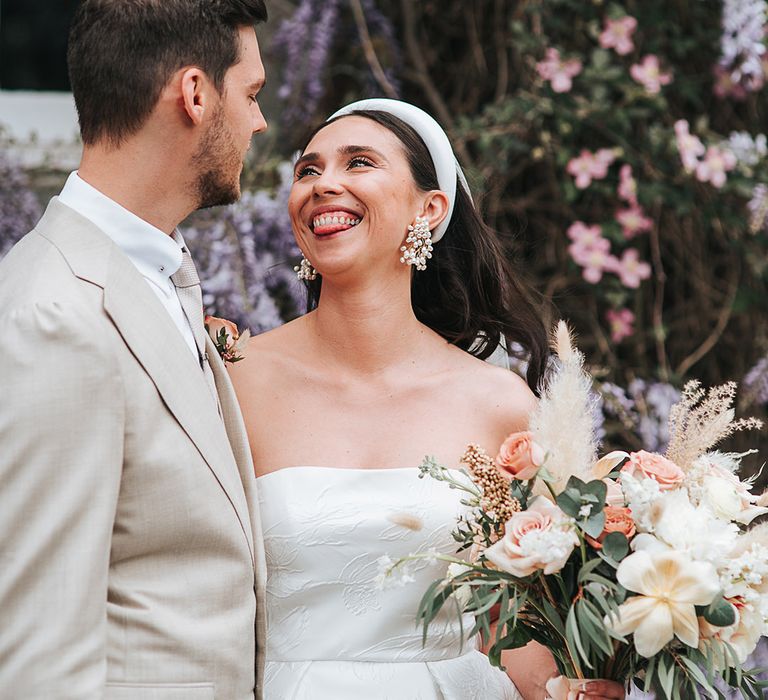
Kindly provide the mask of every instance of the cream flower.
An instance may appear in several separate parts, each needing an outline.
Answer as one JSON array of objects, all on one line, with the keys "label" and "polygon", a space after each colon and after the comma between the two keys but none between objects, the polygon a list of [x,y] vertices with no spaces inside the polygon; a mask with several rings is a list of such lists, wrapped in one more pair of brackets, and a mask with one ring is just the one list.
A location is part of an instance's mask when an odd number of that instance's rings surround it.
[{"label": "cream flower", "polygon": [[620,635],[634,634],[634,642],[638,653],[647,658],[656,654],[675,636],[688,646],[697,647],[699,642],[699,628],[695,605],[709,605],[720,590],[717,574],[712,566],[703,562],[695,562],[674,551],[655,553],[639,551],[625,558],[618,567],[617,580],[628,590],[639,594],[623,602],[616,615],[606,616],[605,623]]}]

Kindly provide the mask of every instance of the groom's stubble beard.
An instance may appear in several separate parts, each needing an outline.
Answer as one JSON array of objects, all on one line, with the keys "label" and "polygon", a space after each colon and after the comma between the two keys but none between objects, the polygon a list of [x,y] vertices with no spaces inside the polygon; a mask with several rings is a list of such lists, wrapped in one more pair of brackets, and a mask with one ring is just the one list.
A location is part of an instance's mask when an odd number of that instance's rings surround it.
[{"label": "groom's stubble beard", "polygon": [[237,201],[241,194],[239,178],[243,160],[242,153],[237,149],[231,132],[227,125],[223,107],[218,105],[212,118],[210,126],[203,136],[197,150],[193,156],[192,162],[197,173],[195,184],[198,209],[231,204]]}]

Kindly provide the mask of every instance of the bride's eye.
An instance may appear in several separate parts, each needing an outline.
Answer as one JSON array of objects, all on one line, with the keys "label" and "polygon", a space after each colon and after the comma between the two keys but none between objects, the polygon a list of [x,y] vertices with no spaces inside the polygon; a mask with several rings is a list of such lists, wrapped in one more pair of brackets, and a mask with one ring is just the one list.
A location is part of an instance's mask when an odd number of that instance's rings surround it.
[{"label": "bride's eye", "polygon": [[361,156],[356,156],[350,160],[348,164],[348,168],[350,169],[362,166],[373,166],[374,164],[371,160],[365,157]]},{"label": "bride's eye", "polygon": [[308,165],[298,169],[295,173],[295,180],[299,180],[308,175],[318,175],[319,171],[313,166]]}]

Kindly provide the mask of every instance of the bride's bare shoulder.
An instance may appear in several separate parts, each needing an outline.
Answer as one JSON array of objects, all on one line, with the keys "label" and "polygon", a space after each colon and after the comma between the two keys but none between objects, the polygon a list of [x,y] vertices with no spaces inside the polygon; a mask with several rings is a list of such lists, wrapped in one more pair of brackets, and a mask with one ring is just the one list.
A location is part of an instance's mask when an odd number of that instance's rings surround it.
[{"label": "bride's bare shoulder", "polygon": [[471,397],[473,404],[488,415],[492,415],[504,425],[509,426],[510,430],[525,429],[531,413],[537,405],[537,398],[525,380],[514,371],[493,365],[470,356],[471,361],[463,378],[467,397]]},{"label": "bride's bare shoulder", "polygon": [[242,360],[229,366],[229,373],[235,385],[270,382],[276,373],[281,373],[292,364],[301,364],[301,348],[307,344],[302,342],[305,335],[305,317],[301,317],[274,329],[252,336],[248,343]]}]

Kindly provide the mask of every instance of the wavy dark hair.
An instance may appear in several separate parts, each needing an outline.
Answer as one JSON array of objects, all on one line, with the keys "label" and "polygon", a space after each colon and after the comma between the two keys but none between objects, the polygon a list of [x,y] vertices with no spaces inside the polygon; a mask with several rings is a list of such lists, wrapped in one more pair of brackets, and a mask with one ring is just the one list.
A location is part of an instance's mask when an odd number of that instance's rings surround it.
[{"label": "wavy dark hair", "polygon": [[[526,378],[528,384],[536,394],[549,356],[545,306],[522,280],[511,261],[498,233],[485,224],[464,188],[458,181],[456,199],[451,219],[443,238],[435,246],[426,270],[413,272],[411,287],[411,303],[417,318],[448,341],[480,359],[487,359],[503,339],[513,353],[518,347],[528,363]],[[385,111],[354,111],[349,114],[368,118],[391,131],[401,141],[415,183],[422,192],[440,189],[432,159],[424,142],[417,132],[405,122]],[[317,307],[323,280],[319,274],[316,279],[305,283],[308,289],[308,312]],[[334,119],[317,127],[306,140],[306,146],[311,138]]]}]

